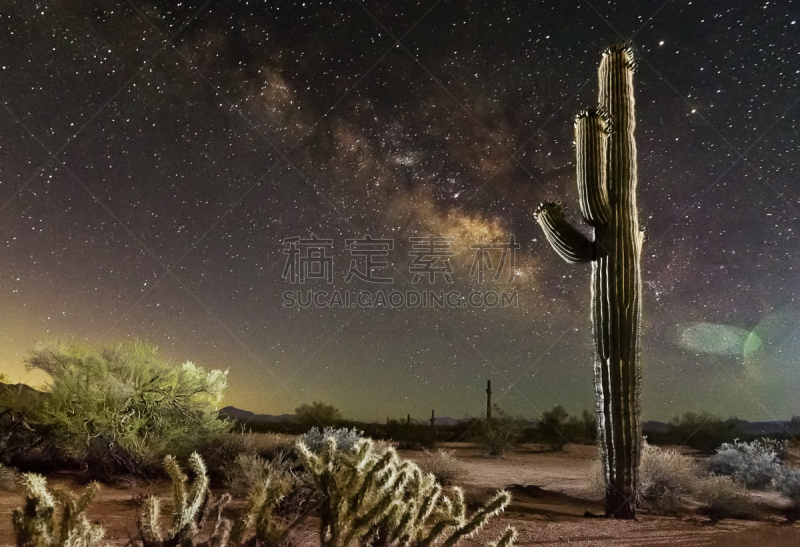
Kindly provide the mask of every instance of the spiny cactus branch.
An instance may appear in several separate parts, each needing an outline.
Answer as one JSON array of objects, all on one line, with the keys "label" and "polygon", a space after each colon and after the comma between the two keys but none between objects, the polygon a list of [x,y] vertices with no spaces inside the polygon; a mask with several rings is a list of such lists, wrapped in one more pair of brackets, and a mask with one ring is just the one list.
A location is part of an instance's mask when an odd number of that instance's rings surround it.
[{"label": "spiny cactus branch", "polygon": [[611,214],[607,184],[607,163],[608,137],[611,132],[611,120],[607,111],[599,107],[584,110],[577,115],[574,126],[577,158],[577,173],[580,207],[585,220],[589,224],[593,226],[601,226],[607,223]]},{"label": "spiny cactus branch", "polygon": [[510,525],[497,541],[489,544],[488,547],[513,547],[516,541],[517,537],[517,531],[512,527]]},{"label": "spiny cactus branch", "polygon": [[594,244],[568,223],[560,203],[542,203],[533,213],[534,218],[542,228],[546,237],[555,251],[566,261],[570,263],[588,262],[594,260],[596,254]]}]

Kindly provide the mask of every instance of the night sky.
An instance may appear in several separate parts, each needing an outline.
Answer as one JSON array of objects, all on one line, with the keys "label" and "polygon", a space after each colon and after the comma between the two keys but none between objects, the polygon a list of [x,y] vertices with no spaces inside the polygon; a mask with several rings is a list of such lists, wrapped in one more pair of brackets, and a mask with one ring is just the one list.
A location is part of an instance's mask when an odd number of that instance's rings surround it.
[{"label": "night sky", "polygon": [[[560,198],[579,224],[572,117],[597,101],[597,67],[604,47],[629,38],[637,51],[636,96],[640,218],[647,231],[643,257],[642,418],[664,420],[689,410],[752,419],[786,419],[800,412],[800,103],[800,2],[459,1],[378,2],[65,0],[0,3],[0,368],[15,381],[42,382],[25,371],[23,360],[39,339],[104,345],[135,338],[156,344],[167,358],[230,370],[225,404],[276,415],[317,399],[333,403],[348,418],[416,417],[481,415],[486,380],[491,379],[497,404],[512,415],[535,417],[558,402],[572,414],[594,407],[588,266],[565,264],[551,249],[529,213],[540,201]],[[517,292],[517,307],[285,307],[285,291]],[[292,238],[309,239],[333,240],[324,250],[333,278],[291,283]],[[493,262],[483,283],[470,273],[481,237]],[[385,285],[346,275],[369,259]],[[513,236],[520,247],[497,280],[502,247]],[[367,236],[384,241],[381,254],[351,254]],[[433,237],[450,253],[431,260],[420,248]]]}]

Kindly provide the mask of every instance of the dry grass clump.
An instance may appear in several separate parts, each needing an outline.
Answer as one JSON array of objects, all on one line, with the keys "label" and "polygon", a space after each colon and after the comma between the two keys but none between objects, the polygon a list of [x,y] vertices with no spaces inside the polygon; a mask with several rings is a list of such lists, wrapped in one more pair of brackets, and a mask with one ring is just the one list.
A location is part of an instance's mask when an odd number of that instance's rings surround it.
[{"label": "dry grass clump", "polygon": [[13,491],[15,488],[19,479],[19,473],[13,468],[0,464],[0,491]]},{"label": "dry grass clump", "polygon": [[777,490],[792,501],[792,506],[788,508],[786,514],[790,521],[794,522],[800,519],[800,469],[787,466],[783,466],[778,474],[776,481]]},{"label": "dry grass clump", "polygon": [[256,484],[261,484],[267,480],[278,481],[284,484],[286,492],[280,501],[276,505],[275,512],[281,516],[294,515],[300,512],[304,506],[314,500],[314,493],[308,481],[307,475],[301,468],[299,463],[288,450],[281,449],[270,459],[266,459],[257,454],[240,454],[224,471],[225,476],[224,483],[226,490],[235,497],[246,498]]},{"label": "dry grass clump", "polygon": [[700,481],[694,496],[700,503],[700,511],[710,517],[712,521],[716,522],[725,518],[751,518],[754,514],[754,506],[745,489],[736,483],[728,476],[711,476]]},{"label": "dry grass clump", "polygon": [[[639,507],[657,514],[675,514],[695,503],[699,503],[699,511],[708,516],[715,522],[725,518],[748,518],[754,516],[754,506],[744,488],[735,482],[728,476],[703,476],[699,465],[690,457],[671,450],[665,450],[644,442],[640,470],[640,483],[637,491]],[[590,479],[589,494],[598,497],[603,495],[605,487],[600,460],[594,462]]]},{"label": "dry grass clump", "polygon": [[469,472],[466,466],[453,455],[455,451],[442,449],[432,452],[426,449],[424,453],[417,463],[423,472],[434,475],[441,485],[447,486],[455,484],[458,480],[466,476]]},{"label": "dry grass clump", "polygon": [[[637,492],[639,506],[657,514],[670,514],[676,512],[684,502],[688,501],[700,476],[700,468],[692,458],[671,450],[663,450],[657,446],[648,444],[644,441],[639,471],[640,480]],[[590,481],[587,493],[593,497],[603,497],[605,489],[601,460],[594,460],[591,470]]]},{"label": "dry grass clump", "polygon": [[644,442],[640,470],[640,483],[638,491],[640,506],[657,514],[668,514],[676,512],[692,493],[699,477],[699,471],[698,466],[694,460],[673,450],[663,450],[657,446]]}]

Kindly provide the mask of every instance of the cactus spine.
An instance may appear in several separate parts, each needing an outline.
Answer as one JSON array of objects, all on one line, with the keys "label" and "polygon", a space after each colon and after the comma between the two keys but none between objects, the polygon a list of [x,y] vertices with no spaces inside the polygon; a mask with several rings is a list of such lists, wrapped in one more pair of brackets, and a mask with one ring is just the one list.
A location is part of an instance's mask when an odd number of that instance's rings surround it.
[{"label": "cactus spine", "polygon": [[618,518],[634,518],[641,444],[641,428],[639,416],[639,342],[641,303],[640,263],[643,234],[639,229],[636,196],[637,176],[633,82],[634,61],[632,49],[628,44],[618,44],[607,49],[603,54],[599,69],[599,107],[587,109],[576,117],[577,177],[581,211],[586,222],[593,227],[594,240],[590,241],[568,223],[560,203],[544,203],[533,214],[554,249],[566,262],[592,262],[592,295],[591,310],[595,351],[595,369],[599,439],[606,483],[605,506],[606,516]]}]

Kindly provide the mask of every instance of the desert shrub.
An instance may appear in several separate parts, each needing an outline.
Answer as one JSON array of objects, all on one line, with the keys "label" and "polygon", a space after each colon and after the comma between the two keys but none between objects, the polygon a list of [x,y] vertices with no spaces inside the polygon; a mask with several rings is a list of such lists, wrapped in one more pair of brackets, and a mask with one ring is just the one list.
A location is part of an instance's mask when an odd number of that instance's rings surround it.
[{"label": "desert shrub", "polygon": [[96,351],[77,345],[65,346],[55,345],[38,347],[27,360],[28,367],[46,372],[53,379],[48,391],[38,404],[32,418],[40,431],[45,455],[77,463],[91,476],[108,478],[117,473],[152,474],[165,454],[170,453],[185,457],[206,439],[229,429],[229,423],[217,419],[216,408],[226,384],[227,373],[217,370],[208,372],[190,362],[179,365],[161,359],[156,348],[137,342]]},{"label": "desert shrub", "polygon": [[253,485],[263,480],[266,476],[268,465],[268,461],[256,454],[240,453],[223,471],[225,479],[224,484],[227,490],[235,496],[241,496],[249,491]]},{"label": "desert shrub", "polygon": [[725,518],[749,518],[753,513],[753,506],[745,490],[728,476],[712,476],[699,481],[695,496],[700,503],[700,511],[708,516],[715,522]]},{"label": "desert shrub", "polygon": [[432,449],[435,444],[437,428],[406,422],[391,422],[387,431],[387,436],[396,443],[399,449],[416,450]]},{"label": "desert shrub", "polygon": [[782,466],[777,475],[776,480],[776,484],[777,490],[797,504],[800,504],[800,469],[798,469],[786,466]]},{"label": "desert shrub", "polygon": [[288,450],[280,450],[267,460],[258,454],[246,453],[239,454],[234,461],[224,468],[224,484],[227,490],[236,496],[244,496],[252,489],[253,485],[265,481],[269,477],[289,483],[292,488],[300,488],[303,482],[304,475],[297,461],[292,458]]},{"label": "desert shrub", "polygon": [[431,474],[435,476],[439,483],[446,486],[454,484],[457,480],[469,474],[467,467],[463,463],[453,456],[454,451],[450,450],[439,449],[435,453],[425,450],[423,455],[420,459],[417,464],[423,472]]},{"label": "desert shrub", "polygon": [[639,505],[644,508],[658,514],[667,514],[675,512],[686,498],[692,493],[699,476],[698,467],[692,458],[680,454],[672,450],[664,450],[645,441],[643,444],[642,455],[639,472],[640,482],[638,489]]},{"label": "desert shrub", "polygon": [[[637,493],[639,506],[657,514],[671,514],[676,512],[682,503],[689,500],[700,477],[698,466],[693,459],[671,450],[666,451],[644,441],[639,470],[639,482]],[[605,493],[605,483],[603,475],[602,463],[599,459],[594,461],[591,470],[588,494],[598,497]]]},{"label": "desert shrub", "polygon": [[344,428],[336,429],[331,427],[327,427],[321,430],[314,427],[298,438],[298,442],[303,444],[312,452],[316,454],[320,453],[324,448],[329,439],[333,440],[338,450],[345,453],[351,451],[363,437],[360,431]]},{"label": "desert shrub", "polygon": [[[344,546],[353,543],[361,545],[387,545],[395,542],[408,545],[429,545],[437,542],[446,531],[449,536],[443,545],[455,545],[460,539],[476,533],[488,519],[504,509],[510,500],[510,494],[502,491],[468,518],[462,491],[456,487],[451,494],[445,494],[433,475],[423,473],[417,465],[408,461],[401,461],[392,448],[380,457],[374,450],[372,440],[361,439],[352,451],[342,453],[329,438],[322,451],[316,454],[299,441],[297,447],[299,458],[321,495],[319,515],[321,520],[320,539],[322,547]],[[506,531],[500,541],[501,545],[513,545],[513,531]]]},{"label": "desert shrub", "polygon": [[299,422],[306,425],[323,426],[333,426],[337,421],[341,420],[341,416],[340,411],[330,404],[321,402],[312,402],[311,404],[305,403],[295,409],[296,416]]},{"label": "desert shrub", "polygon": [[603,473],[603,467],[602,460],[598,458],[593,460],[590,467],[588,483],[585,492],[589,496],[595,498],[599,498],[604,496],[606,487],[605,480]]},{"label": "desert shrub", "polygon": [[580,418],[574,417],[570,417],[567,426],[567,436],[571,443],[594,444],[597,439],[597,418],[594,412],[587,410],[583,410]]},{"label": "desert shrub", "polygon": [[567,411],[561,405],[556,405],[552,410],[543,412],[541,417],[537,426],[537,432],[540,440],[549,446],[552,450],[557,451],[562,450],[564,446],[570,442],[565,433],[568,415]]},{"label": "desert shrub", "polygon": [[736,420],[722,420],[721,418],[705,412],[701,413],[686,412],[682,416],[673,418],[670,423],[669,430],[665,433],[657,433],[653,432],[648,434],[659,444],[672,444],[683,445],[705,451],[711,451],[718,447],[725,442],[732,442],[737,438],[742,438],[742,433]]},{"label": "desert shrub", "polygon": [[794,503],[787,509],[786,514],[790,521],[795,521],[800,519],[800,469],[787,466],[782,466],[776,477],[776,486],[779,492],[790,499]]},{"label": "desert shrub", "polygon": [[11,467],[0,464],[0,491],[13,491],[18,481],[18,474],[17,470]]},{"label": "desert shrub", "polygon": [[[105,534],[102,527],[90,524],[85,515],[85,510],[99,489],[98,483],[91,483],[82,495],[78,496],[69,491],[54,490],[52,494],[48,491],[45,477],[37,474],[24,474],[22,480],[27,492],[25,506],[13,512],[12,521],[16,536],[16,542],[19,547],[92,547],[99,544]],[[57,510],[57,504],[62,507]]]},{"label": "desert shrub", "polygon": [[524,423],[520,420],[512,418],[495,405],[492,419],[479,422],[475,425],[469,438],[482,449],[487,456],[501,456],[517,444],[524,428]]},{"label": "desert shrub", "polygon": [[716,454],[708,459],[708,468],[712,474],[730,476],[735,481],[749,488],[763,488],[769,485],[780,469],[780,463],[773,444],[760,441],[754,441],[749,443],[734,441],[734,443],[724,443],[717,449]]},{"label": "desert shrub", "polygon": [[24,384],[10,385],[0,384],[0,450],[0,462],[23,468],[30,468],[27,464],[31,454],[41,445],[48,432],[48,427],[37,426],[33,421],[35,409],[41,401],[42,393]]},{"label": "desert shrub", "polygon": [[394,441],[388,440],[377,440],[373,439],[374,450],[380,455],[384,454],[390,449],[396,449],[398,444]]},{"label": "desert shrub", "polygon": [[224,486],[229,478],[230,471],[239,456],[243,455],[267,459],[268,453],[255,443],[252,435],[242,433],[225,432],[209,437],[197,450],[206,464],[208,475],[212,485],[219,486]]}]

